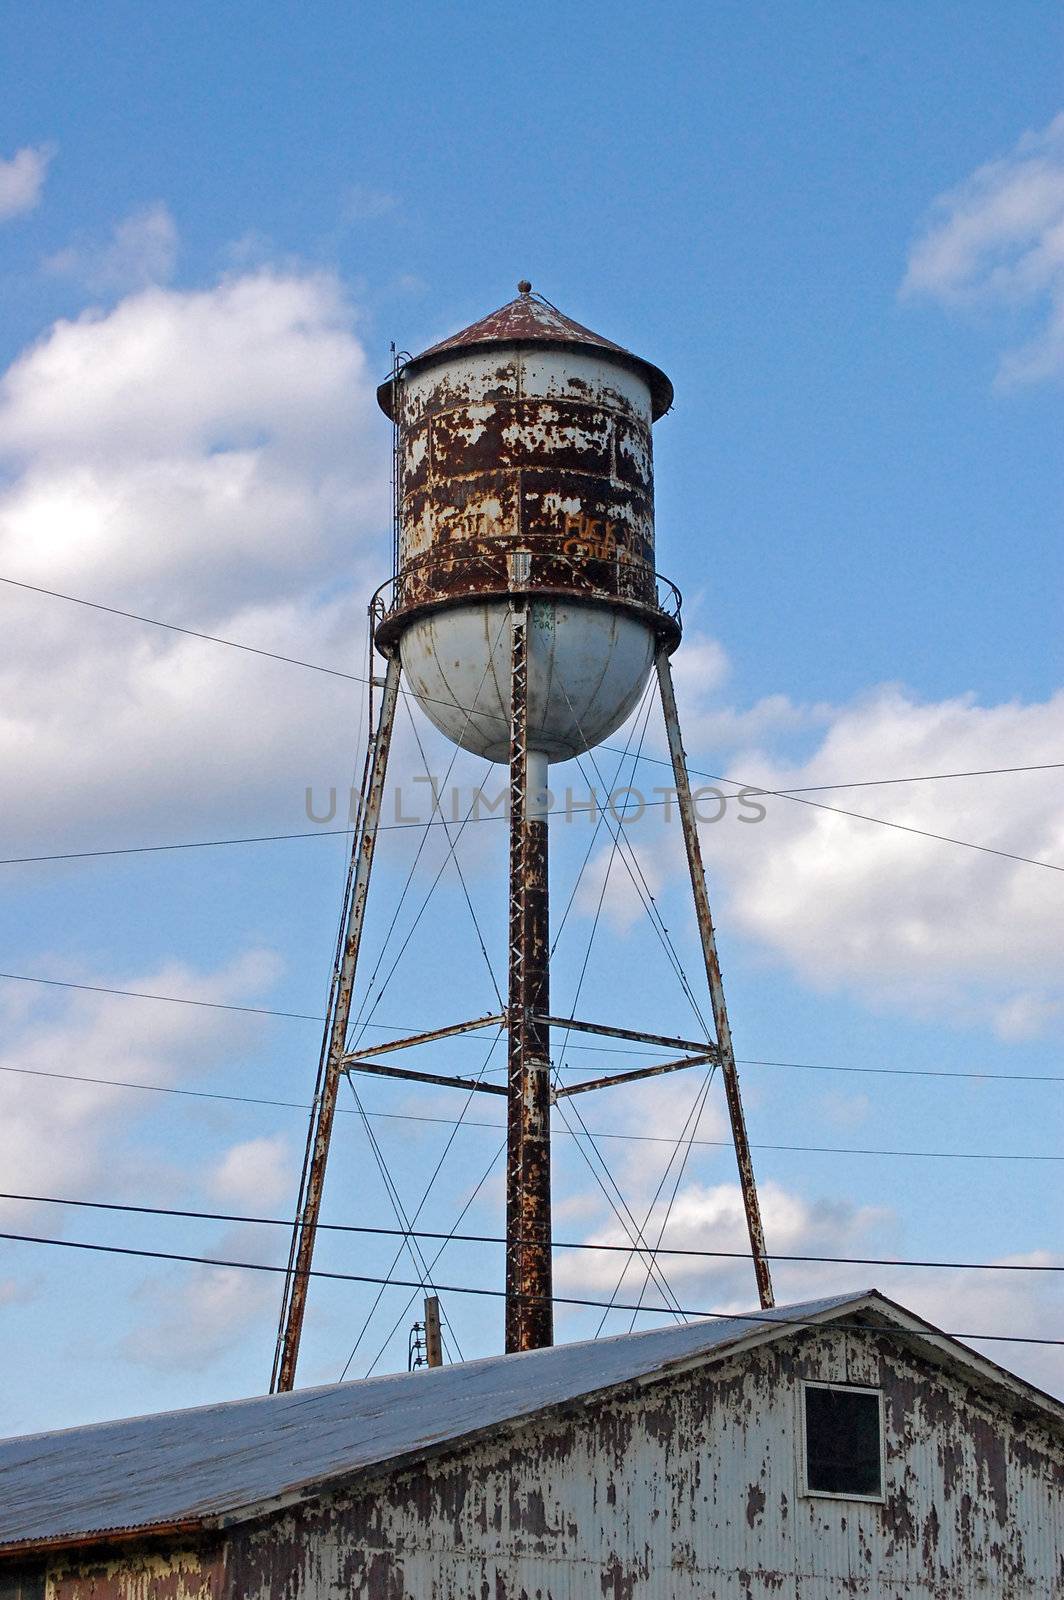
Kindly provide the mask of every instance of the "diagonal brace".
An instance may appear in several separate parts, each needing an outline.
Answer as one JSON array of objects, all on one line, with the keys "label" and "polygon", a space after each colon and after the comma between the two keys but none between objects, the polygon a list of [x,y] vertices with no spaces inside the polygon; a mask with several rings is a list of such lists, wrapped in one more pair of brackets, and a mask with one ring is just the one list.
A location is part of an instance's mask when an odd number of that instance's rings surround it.
[{"label": "diagonal brace", "polygon": [[588,1091],[627,1083],[668,1073],[688,1067],[717,1061],[717,1051],[687,1057],[642,1069],[638,1069],[584,1081],[555,1089],[553,1097],[555,1102],[563,1098]]},{"label": "diagonal brace", "polygon": [[346,1068],[358,1062],[425,1043],[435,1042],[449,1037],[479,1030],[491,1026],[503,1026],[508,1018],[503,1014],[496,1014],[433,1030],[426,1031],[357,1051],[345,1052],[341,1063]]},{"label": "diagonal brace", "polygon": [[504,1085],[491,1084],[476,1079],[419,1072],[413,1069],[387,1066],[371,1062],[357,1060],[344,1064],[342,1070],[346,1073],[369,1074],[424,1083],[436,1086],[453,1087],[501,1095],[507,1095],[507,1090]]},{"label": "diagonal brace", "polygon": [[535,1016],[532,1020],[540,1025],[557,1027],[572,1031],[594,1034],[654,1045],[664,1048],[695,1052],[701,1058],[719,1060],[719,1054],[716,1047],[705,1041],[691,1041],[680,1038],[659,1035],[573,1019],[548,1016]]}]

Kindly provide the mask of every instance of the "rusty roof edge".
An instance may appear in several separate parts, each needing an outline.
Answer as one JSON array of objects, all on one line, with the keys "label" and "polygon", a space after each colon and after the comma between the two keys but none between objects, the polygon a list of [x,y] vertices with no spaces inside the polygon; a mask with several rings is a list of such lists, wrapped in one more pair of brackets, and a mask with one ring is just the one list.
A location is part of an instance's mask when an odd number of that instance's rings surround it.
[{"label": "rusty roof edge", "polygon": [[672,410],[675,397],[674,386],[664,371],[648,360],[618,346],[594,345],[563,337],[532,339],[515,337],[506,339],[473,341],[466,345],[426,352],[406,362],[397,380],[391,377],[381,381],[376,390],[378,407],[390,421],[395,421],[392,400],[396,381],[401,381],[403,374],[444,363],[451,356],[476,350],[528,348],[546,348],[566,350],[576,353],[594,353],[621,366],[636,370],[646,381],[652,397],[652,421],[656,422]]},{"label": "rusty roof edge", "polygon": [[0,1543],[0,1567],[27,1556],[45,1555],[51,1552],[67,1551],[152,1542],[177,1535],[199,1535],[220,1530],[222,1526],[216,1517],[196,1517],[145,1524],[136,1524],[73,1534],[58,1534],[36,1539],[26,1539]]},{"label": "rusty roof edge", "polygon": [[[444,363],[454,356],[476,350],[526,348],[553,348],[595,354],[639,372],[647,383],[652,397],[652,420],[657,421],[671,410],[675,396],[674,385],[664,370],[649,360],[559,313],[560,326],[527,327],[497,334],[482,330],[509,307],[503,307],[480,321],[406,359],[397,377]],[[396,376],[390,376],[378,385],[376,392],[379,407],[390,420],[395,421],[392,406]]]}]

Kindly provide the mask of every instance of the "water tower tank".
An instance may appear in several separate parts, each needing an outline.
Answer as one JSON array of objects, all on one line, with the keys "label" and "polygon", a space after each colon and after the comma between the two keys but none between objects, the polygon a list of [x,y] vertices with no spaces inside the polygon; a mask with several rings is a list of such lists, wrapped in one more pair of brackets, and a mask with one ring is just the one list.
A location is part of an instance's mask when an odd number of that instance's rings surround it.
[{"label": "water tower tank", "polygon": [[528,600],[528,747],[551,762],[569,759],[609,737],[635,708],[661,641],[671,649],[679,640],[678,594],[655,574],[651,425],[672,404],[672,385],[660,369],[565,317],[522,283],[517,299],[405,363],[378,391],[378,401],[396,428],[397,571],[376,637],[385,650],[398,644],[406,681],[432,722],[452,741],[494,762],[509,757],[511,620],[514,597]]}]

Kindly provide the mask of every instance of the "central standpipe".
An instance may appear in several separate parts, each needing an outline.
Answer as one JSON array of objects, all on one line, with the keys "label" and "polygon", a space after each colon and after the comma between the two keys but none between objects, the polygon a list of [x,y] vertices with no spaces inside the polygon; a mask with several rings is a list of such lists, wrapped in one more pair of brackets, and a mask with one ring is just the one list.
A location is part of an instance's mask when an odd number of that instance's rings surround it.
[{"label": "central standpipe", "polygon": [[549,904],[548,885],[547,756],[528,749],[528,609],[521,603],[512,612],[509,929],[508,1066],[505,1347],[508,1354],[553,1344],[551,1220],[549,1027],[536,1019],[549,1014]]}]

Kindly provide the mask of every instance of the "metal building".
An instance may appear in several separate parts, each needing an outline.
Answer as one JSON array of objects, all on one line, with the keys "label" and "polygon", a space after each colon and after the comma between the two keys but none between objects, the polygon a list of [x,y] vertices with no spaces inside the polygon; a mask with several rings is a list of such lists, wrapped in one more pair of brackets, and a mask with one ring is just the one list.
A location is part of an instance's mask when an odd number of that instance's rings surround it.
[{"label": "metal building", "polygon": [[825,1600],[854,1595],[897,1600],[1046,1600],[1064,1593],[1064,1406],[872,1291],[816,1302],[469,1363],[7,1441],[0,1445],[0,1595],[45,1600],[348,1600],[732,1600]]}]

